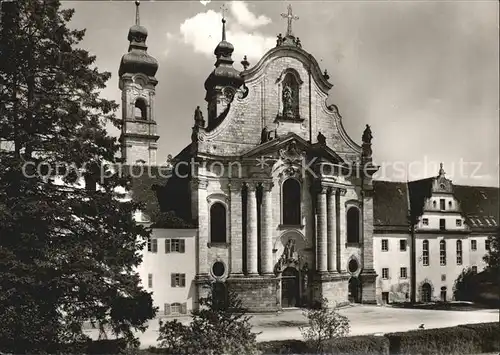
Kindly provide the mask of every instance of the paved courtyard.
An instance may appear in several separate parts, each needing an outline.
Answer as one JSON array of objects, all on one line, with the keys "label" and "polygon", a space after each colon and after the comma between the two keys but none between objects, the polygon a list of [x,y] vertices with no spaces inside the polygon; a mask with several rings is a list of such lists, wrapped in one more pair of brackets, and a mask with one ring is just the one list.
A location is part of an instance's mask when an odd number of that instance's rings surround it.
[{"label": "paved courtyard", "polygon": [[[349,318],[351,327],[350,335],[382,334],[384,333],[417,329],[419,325],[423,323],[426,329],[447,327],[462,324],[499,321],[499,310],[447,311],[406,309],[377,306],[357,305],[341,309],[339,312]],[[254,315],[251,321],[255,332],[262,332],[257,336],[258,341],[293,339],[303,339],[298,326],[307,324],[306,318],[302,315],[302,311],[293,309],[277,314],[262,314]],[[147,332],[138,335],[141,342],[141,347],[157,346],[158,327],[158,320],[151,320]],[[97,337],[97,331],[88,329],[87,333],[93,337]],[[179,320],[183,322],[189,322],[189,316]]]}]

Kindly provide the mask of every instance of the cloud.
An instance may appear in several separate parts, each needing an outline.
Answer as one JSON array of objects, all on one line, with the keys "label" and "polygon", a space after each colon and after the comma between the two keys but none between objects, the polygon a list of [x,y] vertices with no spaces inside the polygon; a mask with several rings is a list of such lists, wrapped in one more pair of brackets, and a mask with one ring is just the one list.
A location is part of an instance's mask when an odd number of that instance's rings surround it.
[{"label": "cloud", "polygon": [[248,8],[248,4],[242,1],[232,1],[230,5],[230,9],[232,14],[235,18],[238,24],[247,28],[251,29],[263,26],[271,23],[271,19],[263,15],[257,16],[251,12]]},{"label": "cloud", "polygon": [[[251,26],[252,29],[261,26],[270,22],[270,19],[263,16],[258,17],[249,11],[246,3],[234,1],[231,5],[232,14],[235,14],[234,19],[230,16],[227,20],[226,38],[235,48],[233,59],[238,60],[247,54],[248,59],[260,59],[265,52],[274,47],[275,41],[274,37],[267,36],[256,31],[247,32],[243,28]],[[222,34],[221,14],[212,10],[199,13],[192,17],[185,20],[180,26],[179,41],[192,47],[195,52],[204,54],[213,58],[214,49],[221,40]],[[171,33],[166,35],[172,40]]]},{"label": "cloud", "polygon": [[200,0],[200,3],[204,6],[205,6],[212,1],[210,0]]}]

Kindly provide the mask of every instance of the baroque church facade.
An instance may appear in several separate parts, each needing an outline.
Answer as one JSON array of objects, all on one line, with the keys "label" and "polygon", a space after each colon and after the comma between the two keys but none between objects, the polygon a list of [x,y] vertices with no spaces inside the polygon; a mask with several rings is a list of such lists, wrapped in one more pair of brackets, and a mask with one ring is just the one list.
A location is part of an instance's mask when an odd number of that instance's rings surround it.
[{"label": "baroque church facade", "polygon": [[[288,21],[286,34],[278,36],[276,44],[253,66],[244,58],[242,71],[235,69],[232,55],[234,48],[225,36],[225,19],[222,20],[222,39],[215,49],[215,67],[205,81],[207,109],[196,107],[190,144],[172,159],[169,167],[157,167],[156,151],[158,138],[155,117],[155,96],[157,61],[147,53],[147,30],[139,24],[139,3],[137,2],[136,24],[129,31],[129,51],[123,56],[119,69],[123,124],[121,139],[123,160],[135,169],[147,167],[147,174],[134,175],[130,197],[144,202],[145,210],[136,212],[136,220],[152,228],[153,233],[139,270],[144,287],[153,291],[153,300],[164,315],[184,313],[197,306],[197,299],[204,295],[206,282],[215,282],[236,292],[250,311],[274,311],[289,307],[311,306],[325,298],[330,306],[356,302],[375,304],[385,300],[384,284],[380,282],[381,253],[379,245],[388,233],[408,240],[408,218],[393,225],[386,224],[388,212],[376,211],[377,196],[372,176],[379,168],[372,163],[372,134],[368,124],[360,140],[350,138],[345,130],[337,106],[326,104],[331,85],[327,71],[322,71],[314,57],[307,52],[292,31],[292,6],[284,16]],[[380,182],[381,193],[395,188],[392,183]],[[410,203],[398,207],[407,213]],[[409,197],[408,187],[404,187],[402,194]],[[390,201],[378,198],[381,206]]]}]

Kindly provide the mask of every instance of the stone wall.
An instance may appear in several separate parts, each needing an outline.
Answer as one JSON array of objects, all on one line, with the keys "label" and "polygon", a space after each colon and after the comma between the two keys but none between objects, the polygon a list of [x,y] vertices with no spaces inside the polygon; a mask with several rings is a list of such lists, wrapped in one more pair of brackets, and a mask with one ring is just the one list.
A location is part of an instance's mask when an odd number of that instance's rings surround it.
[{"label": "stone wall", "polygon": [[277,298],[278,293],[277,290],[279,281],[274,277],[242,277],[240,278],[228,278],[226,282],[228,289],[237,293],[242,302],[243,307],[247,308],[249,312],[276,312],[280,308],[278,299]]},{"label": "stone wall", "polygon": [[348,282],[350,275],[346,273],[341,273],[339,274],[328,274],[316,275],[312,283],[313,291],[313,306],[315,302],[320,302],[323,297],[327,299],[329,307],[343,306],[349,303],[348,296]]}]

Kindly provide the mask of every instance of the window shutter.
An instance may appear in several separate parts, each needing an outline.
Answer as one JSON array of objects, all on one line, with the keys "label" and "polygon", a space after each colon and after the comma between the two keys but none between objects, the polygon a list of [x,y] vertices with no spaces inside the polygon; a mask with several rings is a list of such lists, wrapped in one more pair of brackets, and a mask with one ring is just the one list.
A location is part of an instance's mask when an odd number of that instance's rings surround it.
[{"label": "window shutter", "polygon": [[182,239],[180,241],[180,253],[185,253],[185,241],[186,240]]},{"label": "window shutter", "polygon": [[186,282],[185,278],[185,274],[181,274],[181,286],[184,287],[185,287],[185,280]]},{"label": "window shutter", "polygon": [[171,276],[171,287],[175,287],[175,274],[172,273]]},{"label": "window shutter", "polygon": [[164,305],[164,315],[170,315],[171,311],[170,308],[170,304],[166,303]]},{"label": "window shutter", "polygon": [[171,246],[170,239],[165,239],[165,253],[170,253],[171,251]]},{"label": "window shutter", "polygon": [[156,253],[157,253],[158,249],[158,241],[155,237],[152,241],[153,243],[153,252]]},{"label": "window shutter", "polygon": [[151,252],[152,250],[151,238],[148,238],[147,243],[147,248],[148,252]]},{"label": "window shutter", "polygon": [[181,304],[181,314],[187,314],[187,305],[185,302]]}]

